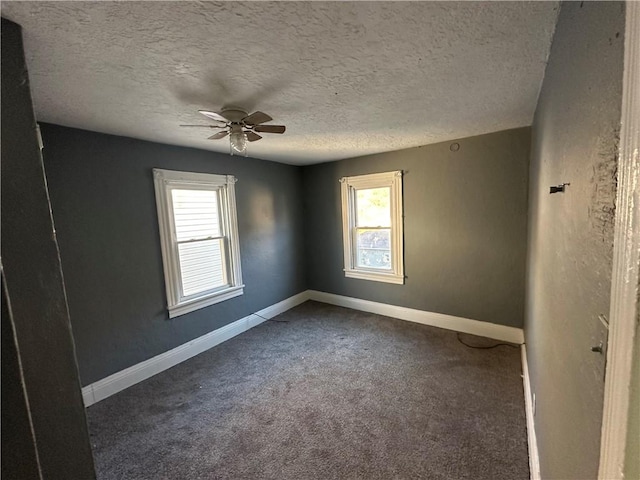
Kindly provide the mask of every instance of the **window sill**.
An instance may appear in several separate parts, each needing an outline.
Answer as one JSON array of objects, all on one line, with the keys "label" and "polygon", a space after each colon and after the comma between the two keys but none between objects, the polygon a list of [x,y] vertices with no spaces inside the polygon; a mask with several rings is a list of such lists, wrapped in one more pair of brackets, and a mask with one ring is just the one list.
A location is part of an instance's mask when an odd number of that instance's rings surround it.
[{"label": "window sill", "polygon": [[351,270],[345,270],[345,276],[348,278],[353,278],[374,281],[396,284],[404,284],[404,275],[399,275],[387,273],[381,273],[365,271]]},{"label": "window sill", "polygon": [[240,285],[216,293],[210,296],[200,298],[181,303],[177,305],[168,308],[169,314],[169,318],[174,318],[214,304],[242,295],[243,291],[244,285]]}]

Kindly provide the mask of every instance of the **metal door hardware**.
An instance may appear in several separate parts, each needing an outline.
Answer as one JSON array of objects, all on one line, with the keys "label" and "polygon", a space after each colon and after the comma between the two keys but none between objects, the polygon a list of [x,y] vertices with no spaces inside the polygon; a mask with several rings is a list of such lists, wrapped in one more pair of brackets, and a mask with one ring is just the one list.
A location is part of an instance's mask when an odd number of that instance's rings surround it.
[{"label": "metal door hardware", "polygon": [[550,194],[557,193],[562,193],[565,191],[565,187],[570,185],[570,183],[562,183],[562,184],[555,186],[551,186],[550,189]]}]

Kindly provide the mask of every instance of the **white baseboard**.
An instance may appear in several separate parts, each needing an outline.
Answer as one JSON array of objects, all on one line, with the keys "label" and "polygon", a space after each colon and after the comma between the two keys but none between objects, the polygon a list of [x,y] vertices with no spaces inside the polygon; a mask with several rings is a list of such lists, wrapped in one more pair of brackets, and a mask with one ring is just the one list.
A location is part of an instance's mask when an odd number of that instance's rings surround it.
[{"label": "white baseboard", "polygon": [[523,379],[527,432],[529,452],[529,456],[530,476],[531,480],[541,480],[539,458],[534,420],[534,408],[529,373],[525,343],[521,347]]},{"label": "white baseboard", "polygon": [[427,325],[485,337],[518,344],[524,343],[524,335],[522,329],[454,316],[397,306],[312,290],[308,290],[309,299],[317,301],[400,319]]},{"label": "white baseboard", "polygon": [[266,320],[286,311],[308,300],[308,292],[307,290],[268,307],[195,339],[182,345],[123,370],[82,388],[82,396],[87,407],[174,366],[217,345],[258,325]]},{"label": "white baseboard", "polygon": [[175,348],[102,379],[83,388],[82,393],[85,406],[89,406],[153,376],[248,330],[253,327],[310,299],[317,301],[433,326],[519,344],[523,343],[524,338],[522,329],[442,314],[396,306],[311,290],[307,290],[245,317]]}]

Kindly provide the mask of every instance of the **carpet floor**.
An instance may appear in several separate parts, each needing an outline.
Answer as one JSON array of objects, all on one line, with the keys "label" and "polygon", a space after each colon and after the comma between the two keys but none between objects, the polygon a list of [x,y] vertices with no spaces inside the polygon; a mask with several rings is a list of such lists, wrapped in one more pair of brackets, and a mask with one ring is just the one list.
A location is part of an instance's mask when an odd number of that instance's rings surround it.
[{"label": "carpet floor", "polygon": [[[488,350],[470,349],[459,342],[454,332],[311,301],[305,303],[202,354],[88,408],[87,413],[98,479],[297,479],[529,479],[529,474],[520,350],[503,346]],[[492,345],[490,340],[463,334],[465,343]]]}]

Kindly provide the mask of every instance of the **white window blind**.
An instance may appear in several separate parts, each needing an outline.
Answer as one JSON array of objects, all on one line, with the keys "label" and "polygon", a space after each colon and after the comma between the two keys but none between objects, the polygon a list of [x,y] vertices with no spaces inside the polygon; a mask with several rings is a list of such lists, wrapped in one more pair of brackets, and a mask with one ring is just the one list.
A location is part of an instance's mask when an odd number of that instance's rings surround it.
[{"label": "white window blind", "polygon": [[188,296],[221,287],[226,285],[226,276],[224,270],[222,243],[221,238],[214,240],[206,240],[190,243],[183,243],[178,245],[180,266],[182,281],[183,296]]},{"label": "white window blind", "polygon": [[221,234],[219,211],[218,190],[198,190],[172,189],[172,196],[173,212],[182,285],[182,293],[185,297],[222,287],[227,283],[226,266],[224,260],[224,238]]},{"label": "white window blind", "polygon": [[169,312],[172,317],[242,294],[242,290],[234,188],[235,178],[223,175],[201,174],[154,169],[156,192]]}]

